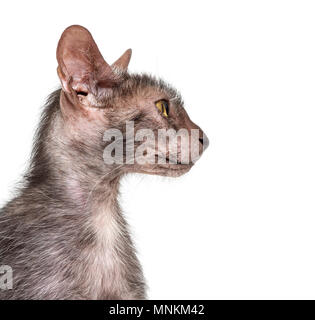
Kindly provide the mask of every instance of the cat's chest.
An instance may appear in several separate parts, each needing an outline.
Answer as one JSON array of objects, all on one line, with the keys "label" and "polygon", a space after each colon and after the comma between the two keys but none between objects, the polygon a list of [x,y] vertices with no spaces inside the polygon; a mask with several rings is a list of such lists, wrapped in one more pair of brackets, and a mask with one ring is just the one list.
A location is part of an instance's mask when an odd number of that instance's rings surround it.
[{"label": "cat's chest", "polygon": [[95,243],[90,252],[86,252],[87,256],[89,278],[86,280],[91,282],[90,286],[94,288],[93,293],[96,299],[116,297],[117,298],[123,294],[127,290],[128,284],[127,285],[125,266],[122,260],[122,256],[123,240],[119,223],[113,211],[105,207],[96,215],[92,221],[92,227],[95,233]]}]

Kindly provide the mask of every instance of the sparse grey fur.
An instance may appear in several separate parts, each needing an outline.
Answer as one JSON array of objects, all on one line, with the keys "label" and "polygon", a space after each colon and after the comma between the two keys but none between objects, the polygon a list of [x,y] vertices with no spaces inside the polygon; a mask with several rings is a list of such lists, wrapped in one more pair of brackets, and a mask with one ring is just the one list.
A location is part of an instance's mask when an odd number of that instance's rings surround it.
[{"label": "sparse grey fur", "polygon": [[[124,132],[125,121],[135,121],[135,131],[142,128],[149,128],[155,131],[159,129],[198,128],[188,117],[179,94],[164,82],[147,75],[133,75],[122,71],[119,83],[103,91],[102,97],[96,89],[97,99],[91,89],[85,96],[70,90],[75,96],[74,103],[69,103],[70,93],[60,89],[50,95],[44,108],[35,140],[30,165],[17,196],[0,210],[0,265],[10,265],[13,270],[13,290],[0,290],[0,299],[146,299],[146,287],[141,268],[128,232],[128,227],[117,201],[120,177],[129,172],[142,172],[161,175],[178,176],[188,171],[193,164],[173,164],[141,166],[135,163],[131,165],[105,164],[103,157],[103,151],[108,142],[103,141],[104,130],[111,128],[117,128]],[[153,104],[160,99],[168,99],[170,107],[170,115],[166,120]],[[205,137],[201,130],[200,149],[202,150]],[[88,105],[91,101],[97,101],[97,107]],[[62,84],[68,89],[69,81]],[[64,76],[61,70],[59,75]]]},{"label": "sparse grey fur", "polygon": [[[105,173],[96,167],[97,160],[103,167],[102,150],[90,149],[91,146],[73,145],[62,138],[62,133],[59,103],[60,89],[50,96],[44,109],[34,146],[31,164],[23,186],[18,196],[8,203],[0,212],[0,264],[10,265],[13,270],[13,290],[0,290],[0,299],[145,299],[145,286],[141,268],[137,259],[128,231],[128,227],[119,207],[117,200],[120,172],[113,170]],[[117,237],[109,255],[99,242],[91,220],[102,214],[110,215],[109,219],[114,219],[118,229]],[[116,265],[108,265],[100,259],[115,259]],[[101,156],[95,161],[96,155]]]}]

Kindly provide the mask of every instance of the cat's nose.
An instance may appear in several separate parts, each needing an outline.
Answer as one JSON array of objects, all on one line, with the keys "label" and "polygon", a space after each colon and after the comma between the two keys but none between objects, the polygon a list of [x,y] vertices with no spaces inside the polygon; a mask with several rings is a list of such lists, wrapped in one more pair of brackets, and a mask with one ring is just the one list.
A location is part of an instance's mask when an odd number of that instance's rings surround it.
[{"label": "cat's nose", "polygon": [[201,134],[199,138],[199,141],[202,147],[203,152],[204,151],[208,148],[209,144],[209,140],[205,133],[203,132],[201,132]]},{"label": "cat's nose", "polygon": [[[209,140],[205,133],[198,127],[199,133],[199,143],[197,147],[198,156],[197,156],[194,154],[192,154],[192,162],[195,163],[201,157],[203,153],[207,148],[209,145]],[[191,152],[194,152],[194,150],[197,150],[193,147],[192,146]],[[194,140],[197,142],[198,140]]]}]

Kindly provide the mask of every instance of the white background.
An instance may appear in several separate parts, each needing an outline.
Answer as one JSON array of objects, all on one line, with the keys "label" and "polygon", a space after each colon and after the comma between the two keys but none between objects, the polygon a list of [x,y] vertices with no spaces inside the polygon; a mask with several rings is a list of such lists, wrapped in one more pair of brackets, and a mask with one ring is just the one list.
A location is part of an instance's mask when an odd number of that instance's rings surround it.
[{"label": "white background", "polygon": [[1,4],[0,32],[1,36],[0,68],[1,96],[0,139],[1,155],[0,178],[0,199],[2,204],[9,198],[16,182],[20,179],[29,157],[32,139],[44,98],[60,84],[56,74],[55,48],[62,31],[71,24],[80,24],[90,29],[106,60],[112,63],[127,47],[133,49],[130,71],[145,71],[162,76],[181,91],[192,120],[202,127],[210,138],[211,146],[189,174],[177,180],[146,176],[130,176],[122,182],[122,205],[130,223],[150,290],[149,297],[153,299],[173,299],[315,298],[315,203],[314,199],[315,185],[315,3],[311,1],[94,1],[55,1],[7,1]]}]

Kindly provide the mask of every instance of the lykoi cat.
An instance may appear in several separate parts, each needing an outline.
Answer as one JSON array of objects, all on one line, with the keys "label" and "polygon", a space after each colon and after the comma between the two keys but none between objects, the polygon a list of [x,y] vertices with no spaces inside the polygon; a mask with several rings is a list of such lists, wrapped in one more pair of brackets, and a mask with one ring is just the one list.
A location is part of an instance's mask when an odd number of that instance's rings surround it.
[{"label": "lykoi cat", "polygon": [[[189,171],[197,159],[191,156],[188,162],[181,161],[184,151],[193,149],[191,133],[198,131],[197,147],[200,155],[208,145],[208,139],[198,126],[191,121],[185,110],[179,93],[163,82],[145,74],[130,74],[127,70],[132,50],[127,50],[112,66],[105,62],[88,30],[76,25],[68,28],[63,32],[57,47],[58,73],[62,87],[50,95],[43,111],[33,148],[31,162],[18,195],[0,211],[0,265],[11,266],[13,273],[13,289],[0,291],[0,299],[146,299],[146,287],[142,271],[129,235],[128,228],[117,199],[120,179],[126,173],[133,172],[172,176],[179,176]],[[155,156],[156,162],[139,161],[118,163],[104,159],[104,150],[112,143],[110,139],[104,139],[104,132],[113,128],[121,133],[120,140],[127,146],[130,134],[126,129],[126,122],[134,123],[132,138],[140,136],[147,128],[152,132],[145,137],[145,148],[141,154],[144,159],[148,153]],[[156,145],[156,134],[160,129],[187,130],[188,134],[178,139],[174,137]],[[139,158],[140,139],[132,139],[133,145],[123,149],[123,159],[127,159],[127,153],[134,152],[134,158]],[[165,162],[157,161],[162,157],[166,158]]]}]

